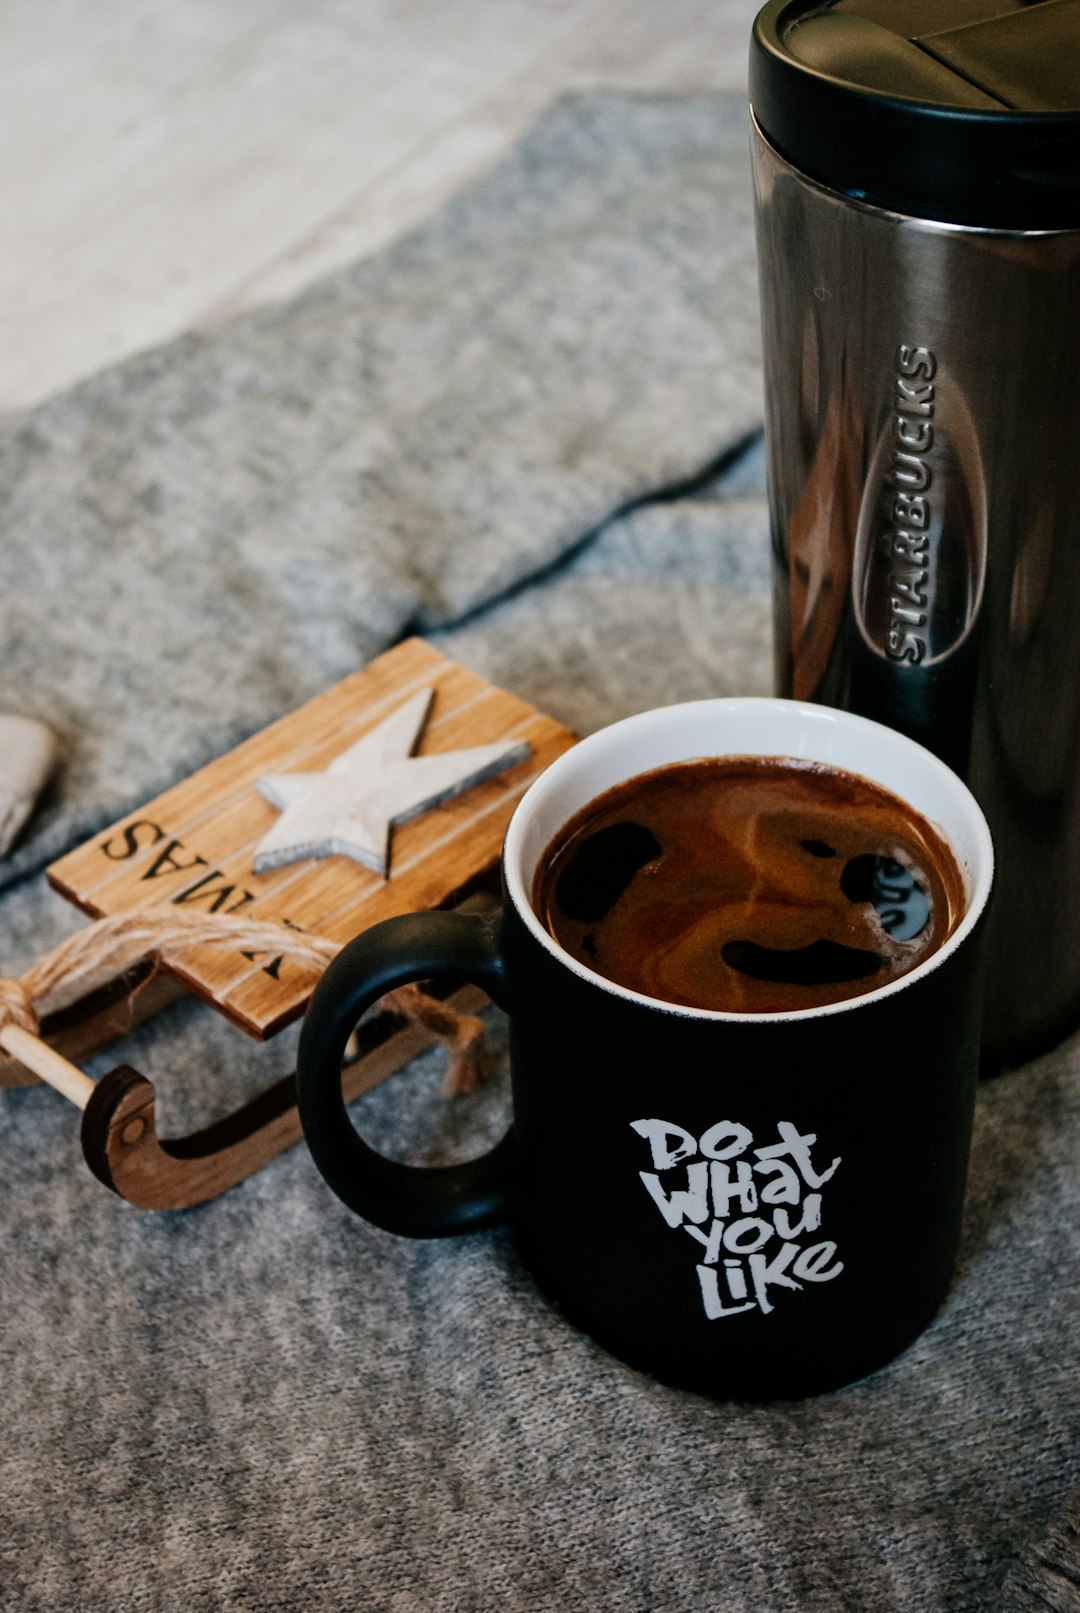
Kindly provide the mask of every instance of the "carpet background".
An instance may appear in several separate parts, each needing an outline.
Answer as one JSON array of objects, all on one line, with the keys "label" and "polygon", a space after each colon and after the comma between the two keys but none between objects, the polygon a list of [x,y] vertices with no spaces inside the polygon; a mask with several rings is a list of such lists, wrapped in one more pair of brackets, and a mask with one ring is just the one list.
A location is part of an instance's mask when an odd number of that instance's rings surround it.
[{"label": "carpet background", "polygon": [[[84,1170],[70,1108],[42,1088],[1,1092],[0,1251],[0,1602],[28,1613],[363,1609],[381,1613],[587,1610],[744,1613],[1080,1608],[1076,1367],[1080,1330],[1080,1038],[981,1089],[961,1268],[945,1311],[905,1357],[861,1385],[803,1404],[734,1408],[657,1386],[604,1354],[544,1305],[503,1232],[438,1243],[408,1243],[360,1224],[331,1196],[299,1147],[217,1202],[186,1214],[147,1216],[113,1198]],[[768,569],[745,111],[737,99],[598,94],[558,102],[506,162],[401,244],[285,304],[139,357],[0,427],[0,614],[5,646],[0,707],[45,716],[65,735],[65,767],[1,878],[3,967],[13,974],[79,923],[38,877],[45,861],[412,629],[583,731],[653,703],[770,689]],[[130,1037],[121,1054],[154,1074],[166,1131],[204,1123],[291,1066],[294,1035],[258,1049],[194,1004],[182,1004]],[[430,1056],[357,1106],[365,1135],[400,1158],[446,1161],[477,1150],[506,1124],[506,1070],[475,1097],[445,1105]]]}]

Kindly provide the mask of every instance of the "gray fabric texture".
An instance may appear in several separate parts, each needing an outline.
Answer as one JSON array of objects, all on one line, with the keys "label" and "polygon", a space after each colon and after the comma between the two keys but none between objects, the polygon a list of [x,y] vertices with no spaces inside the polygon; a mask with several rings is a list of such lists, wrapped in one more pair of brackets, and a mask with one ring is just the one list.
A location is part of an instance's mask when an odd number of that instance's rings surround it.
[{"label": "gray fabric texture", "polygon": [[691,99],[674,122],[663,100],[642,96],[622,115],[605,97],[567,100],[489,177],[392,250],[321,282],[299,299],[132,359],[0,430],[0,616],[4,637],[0,709],[25,710],[57,725],[68,745],[60,787],[0,879],[16,877],[348,672],[404,631],[452,620],[549,566],[622,503],[695,472],[756,426],[761,410],[745,108],[737,100]]},{"label": "gray fabric texture", "polygon": [[[1080,1037],[1041,1059],[981,1089],[960,1270],[943,1314],[901,1359],[863,1384],[806,1403],[736,1408],[658,1386],[605,1354],[543,1303],[505,1232],[416,1244],[364,1226],[335,1201],[299,1147],[217,1202],[183,1215],[146,1215],[116,1200],[84,1170],[71,1108],[41,1088],[2,1093],[0,1604],[31,1613],[364,1609],[366,1613],[705,1613],[1076,1612],[1077,1350],[1080,1339]],[[344,672],[410,622],[424,623],[442,647],[583,731],[650,705],[707,694],[767,692],[771,682],[767,542],[760,443],[737,451],[759,410],[742,107],[729,100],[599,95],[559,103],[504,166],[400,247],[286,306],[125,365],[12,427],[0,450],[11,467],[3,563],[17,580],[0,603],[12,655],[5,703],[60,718],[69,737],[69,768],[20,853],[23,873],[112,813]],[[125,1058],[154,1075],[165,1133],[202,1124],[290,1068],[294,1034],[259,1049],[196,1004],[181,1003],[93,1067]],[[440,1059],[429,1055],[355,1107],[366,1136],[399,1159],[463,1158],[500,1134],[509,1110],[505,1069],[476,1096],[447,1105],[438,1096]],[[15,971],[80,922],[34,877],[14,880],[0,904],[5,968]],[[55,623],[45,608],[65,571],[79,579],[84,609]],[[188,659],[198,664],[182,701],[173,692]]]},{"label": "gray fabric texture", "polygon": [[1004,1613],[1074,1613],[1080,1603],[1080,1507],[1074,1497],[1062,1510],[1049,1529],[1025,1551],[1020,1561],[1008,1575],[1002,1605]]}]

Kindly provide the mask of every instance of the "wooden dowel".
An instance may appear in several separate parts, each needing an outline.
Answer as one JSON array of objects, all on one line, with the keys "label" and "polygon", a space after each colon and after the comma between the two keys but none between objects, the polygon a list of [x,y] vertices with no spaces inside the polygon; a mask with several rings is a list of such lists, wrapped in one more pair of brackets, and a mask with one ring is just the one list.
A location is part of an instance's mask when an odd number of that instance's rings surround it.
[{"label": "wooden dowel", "polygon": [[18,1027],[10,1025],[0,1031],[0,1046],[29,1069],[42,1080],[57,1090],[81,1110],[85,1110],[96,1084],[92,1079],[37,1037]]}]

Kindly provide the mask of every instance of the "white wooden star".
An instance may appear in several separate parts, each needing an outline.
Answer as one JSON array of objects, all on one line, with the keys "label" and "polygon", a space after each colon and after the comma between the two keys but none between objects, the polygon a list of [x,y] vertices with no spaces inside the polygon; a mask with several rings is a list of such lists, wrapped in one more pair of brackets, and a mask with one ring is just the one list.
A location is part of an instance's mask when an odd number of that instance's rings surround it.
[{"label": "white wooden star", "polygon": [[426,721],[435,690],[422,689],[319,773],[272,774],[256,781],[259,792],[283,814],[254,850],[253,866],[256,874],[297,861],[342,854],[388,877],[391,828],[509,767],[530,753],[528,741],[508,741],[416,757],[411,754]]}]

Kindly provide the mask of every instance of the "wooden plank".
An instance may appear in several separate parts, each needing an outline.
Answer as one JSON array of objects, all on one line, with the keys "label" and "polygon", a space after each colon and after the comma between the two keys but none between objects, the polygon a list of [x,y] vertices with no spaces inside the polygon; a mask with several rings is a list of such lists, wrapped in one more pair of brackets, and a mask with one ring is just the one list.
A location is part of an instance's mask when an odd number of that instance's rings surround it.
[{"label": "wooden plank", "polygon": [[[365,926],[396,913],[443,906],[495,872],[507,821],[518,799],[539,772],[575,739],[561,724],[416,639],[407,641],[186,779],[58,861],[46,873],[55,888],[93,917],[171,906],[272,920],[343,942]],[[255,848],[278,815],[257,791],[257,780],[269,773],[319,772],[414,693],[429,686],[436,694],[415,754],[437,754],[495,742],[528,741],[528,757],[392,830],[389,880],[344,855],[290,864],[257,876],[251,867]],[[202,947],[169,964],[171,975],[258,1039],[274,1034],[302,1012],[311,991],[311,978],[282,958],[247,955],[225,947]]]},{"label": "wooden plank", "polygon": [[[566,730],[548,719],[539,719],[529,732],[534,746],[533,757],[505,776],[513,780],[499,797],[483,807],[483,793],[492,794],[498,779],[478,787],[475,795],[482,800],[476,816],[460,830],[435,843],[407,872],[410,896],[409,911],[441,907],[484,875],[494,876],[506,827],[523,790],[542,769],[568,748]],[[285,964],[277,981],[271,979],[261,965],[227,987],[227,994],[219,1006],[243,1028],[258,1026],[261,1036],[274,1035],[303,1012],[311,989],[295,979]],[[400,892],[385,882],[362,902],[345,904],[313,925],[302,925],[343,944],[363,929],[401,912]]]},{"label": "wooden plank", "polygon": [[[245,877],[253,898],[241,908],[248,918],[275,918],[312,933],[321,933],[324,921],[344,908],[359,915],[368,901],[387,887],[381,875],[336,857],[317,864],[294,864],[261,876],[248,875],[257,838],[245,841],[233,856],[223,855],[219,865],[227,882],[238,888]],[[493,832],[484,820],[490,804],[507,796],[513,804],[521,793],[520,779],[535,776],[535,762],[531,757],[465,793],[397,827],[393,839],[393,884],[409,877],[415,865],[441,851],[447,841],[464,830],[480,834],[489,846]],[[450,719],[425,747],[426,754],[468,746],[481,723],[483,733],[495,732],[499,738],[533,740],[533,731],[543,735],[545,719],[501,691],[491,690],[486,700],[471,706],[457,721]],[[231,956],[238,979],[252,970],[239,955],[222,954],[215,974],[217,999],[223,1002],[231,990],[226,971]],[[187,889],[179,889],[171,901],[186,906]],[[194,968],[196,979],[203,963],[193,952]],[[447,887],[447,898],[459,887]],[[273,821],[273,809],[268,807],[269,821]],[[358,916],[357,929],[365,922]]]},{"label": "wooden plank", "polygon": [[[467,792],[462,802],[448,802],[395,830],[391,880],[339,858],[281,869],[273,886],[242,909],[245,917],[272,919],[310,933],[325,934],[330,923],[347,938],[376,920],[367,916],[370,910],[383,917],[396,912],[443,905],[496,867],[504,827],[523,790],[537,772],[537,753]],[[203,995],[210,978],[214,1005],[262,1037],[274,1034],[302,1012],[310,991],[310,980],[287,959],[253,957],[222,948],[193,950],[173,963],[175,973],[194,991]],[[554,723],[555,743],[541,726],[547,719],[536,719],[505,737],[548,740],[538,754],[549,761],[565,747],[563,730]],[[236,990],[251,975],[262,984],[251,993]],[[433,899],[418,894],[429,890],[428,871],[433,871],[437,894]]]},{"label": "wooden plank", "polygon": [[[469,730],[455,716],[487,692],[489,686],[462,667],[449,663],[388,692],[361,721],[349,715],[355,708],[338,700],[310,715],[312,742],[307,742],[307,730],[284,751],[281,733],[271,748],[255,744],[240,766],[233,751],[163,796],[170,835],[184,847],[162,862],[167,841],[139,824],[160,828],[161,800],[130,816],[126,824],[138,845],[134,853],[114,862],[98,857],[94,865],[107,871],[83,891],[97,911],[129,910],[164,899],[213,911],[230,910],[241,904],[244,890],[261,899],[271,897],[298,876],[295,866],[256,876],[252,868],[253,848],[278,818],[277,810],[255,790],[256,780],[270,772],[321,772],[343,750],[382,720],[416,687],[434,687],[436,695],[426,732],[425,752],[452,748],[464,742],[442,736]],[[121,829],[104,845],[116,853],[127,852],[130,841]],[[235,884],[237,893],[224,904],[218,898],[227,883]],[[224,876],[211,886],[205,883],[209,868]],[[343,871],[335,861],[333,877],[340,880]],[[357,867],[357,876],[369,874]]]},{"label": "wooden plank", "polygon": [[[155,811],[167,813],[170,824],[193,831],[235,797],[248,795],[253,781],[288,758],[297,768],[333,734],[342,735],[341,748],[384,717],[407,694],[444,674],[451,663],[423,641],[415,638],[405,641],[294,712],[274,723],[53,864],[47,874],[57,889],[95,916],[113,909],[104,891],[117,874],[117,860],[102,853],[110,838],[123,839],[125,832],[147,820],[156,824]],[[133,861],[152,861],[152,847],[161,843],[139,831]]]}]

